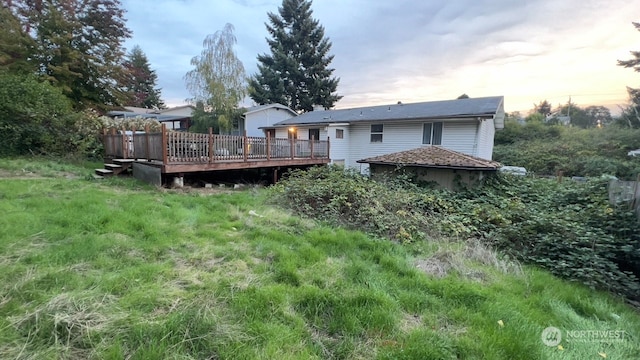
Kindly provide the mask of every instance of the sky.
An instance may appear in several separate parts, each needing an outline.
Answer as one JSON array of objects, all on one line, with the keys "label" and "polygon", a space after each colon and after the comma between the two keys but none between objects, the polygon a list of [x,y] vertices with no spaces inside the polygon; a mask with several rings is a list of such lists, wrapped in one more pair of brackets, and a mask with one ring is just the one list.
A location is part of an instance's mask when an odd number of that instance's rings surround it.
[{"label": "sky", "polygon": [[[334,76],[339,77],[338,94],[344,96],[334,108],[340,108],[453,99],[464,93],[472,97],[504,95],[506,112],[521,111],[524,115],[545,98],[554,106],[570,101],[581,106],[605,105],[615,113],[629,102],[625,86],[640,87],[640,73],[616,65],[616,60],[631,59],[630,50],[640,50],[640,33],[630,23],[640,21],[640,0],[314,0],[312,4],[313,16],[325,27],[325,34],[332,43]],[[257,54],[269,53],[265,24],[268,12],[277,13],[282,0],[122,0],[132,37],[124,43],[127,50],[138,44],[146,54],[152,67],[156,72],[164,101],[169,106],[184,105],[189,97],[183,77],[191,69],[190,60],[201,53],[203,40],[229,23],[235,26],[237,56],[243,63],[248,76],[257,72]],[[243,106],[253,105],[249,98]]]}]

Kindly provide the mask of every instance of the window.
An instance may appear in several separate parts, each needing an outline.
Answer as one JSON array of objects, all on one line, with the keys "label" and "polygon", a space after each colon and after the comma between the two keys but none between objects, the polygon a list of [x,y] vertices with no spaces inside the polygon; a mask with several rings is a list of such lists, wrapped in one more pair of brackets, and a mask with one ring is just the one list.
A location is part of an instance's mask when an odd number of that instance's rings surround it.
[{"label": "window", "polygon": [[371,131],[370,142],[382,142],[383,140],[383,124],[373,124],[375,125],[371,125]]},{"label": "window", "polygon": [[297,139],[297,129],[293,128],[289,128],[288,131],[288,139]]},{"label": "window", "polygon": [[443,122],[437,122],[433,123],[423,123],[423,144],[441,145],[442,141]]},{"label": "window", "polygon": [[276,130],[274,129],[267,129],[266,132],[266,136],[270,138],[275,138],[276,136]]},{"label": "window", "polygon": [[342,129],[336,129],[336,131],[335,138],[338,139],[343,139],[344,137],[344,130]]},{"label": "window", "polygon": [[308,139],[311,140],[311,139],[315,140],[319,140],[320,134],[320,129],[316,129],[318,128],[314,129],[309,129],[309,135]]}]

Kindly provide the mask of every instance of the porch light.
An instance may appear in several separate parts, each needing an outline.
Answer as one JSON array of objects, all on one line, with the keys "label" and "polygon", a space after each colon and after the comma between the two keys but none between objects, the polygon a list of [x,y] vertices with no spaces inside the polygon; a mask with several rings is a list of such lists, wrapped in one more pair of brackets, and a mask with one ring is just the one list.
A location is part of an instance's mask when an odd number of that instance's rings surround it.
[{"label": "porch light", "polygon": [[294,132],[295,130],[295,128],[291,127],[290,129],[289,127],[289,132]]}]

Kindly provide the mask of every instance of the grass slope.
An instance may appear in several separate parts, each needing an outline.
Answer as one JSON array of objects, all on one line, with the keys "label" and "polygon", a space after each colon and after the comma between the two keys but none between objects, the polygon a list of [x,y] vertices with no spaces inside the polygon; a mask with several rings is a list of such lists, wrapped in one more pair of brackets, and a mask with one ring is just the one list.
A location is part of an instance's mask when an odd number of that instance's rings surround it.
[{"label": "grass slope", "polygon": [[[615,298],[557,279],[543,271],[509,262],[477,243],[462,243],[445,239],[410,245],[401,245],[305,220],[264,204],[261,190],[237,192],[174,192],[155,189],[131,180],[88,181],[86,167],[46,162],[2,159],[0,186],[0,308],[0,358],[41,359],[157,359],[316,359],[458,359],[633,359],[640,351],[640,315]],[[561,348],[544,346],[541,331],[550,325],[565,330],[623,330],[623,340],[561,341]],[[36,175],[23,176],[26,170]]]}]

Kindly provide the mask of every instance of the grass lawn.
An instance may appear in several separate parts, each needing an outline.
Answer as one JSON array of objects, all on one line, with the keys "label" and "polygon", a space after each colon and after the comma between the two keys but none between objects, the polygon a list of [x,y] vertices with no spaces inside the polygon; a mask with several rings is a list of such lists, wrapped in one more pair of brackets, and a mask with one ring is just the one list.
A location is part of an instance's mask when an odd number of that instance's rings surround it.
[{"label": "grass lawn", "polygon": [[[640,353],[640,313],[611,296],[557,279],[546,272],[505,260],[478,243],[441,239],[410,245],[402,245],[299,218],[265,203],[265,190],[223,191],[175,191],[152,188],[132,179],[88,180],[94,164],[74,165],[40,160],[0,159],[0,359],[41,359],[327,359],[635,359]],[[545,346],[540,335],[549,325],[562,330],[559,346]]]}]

